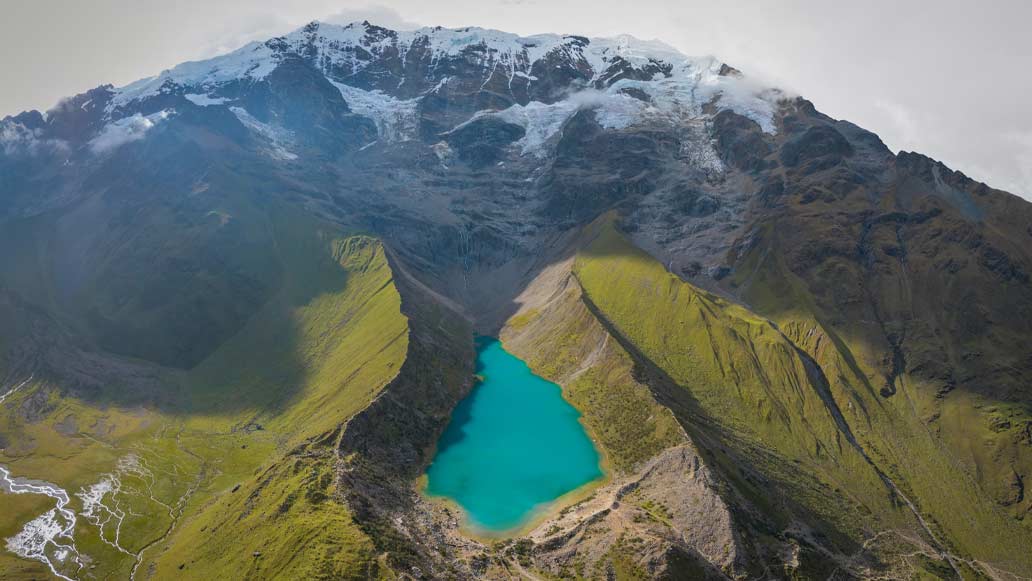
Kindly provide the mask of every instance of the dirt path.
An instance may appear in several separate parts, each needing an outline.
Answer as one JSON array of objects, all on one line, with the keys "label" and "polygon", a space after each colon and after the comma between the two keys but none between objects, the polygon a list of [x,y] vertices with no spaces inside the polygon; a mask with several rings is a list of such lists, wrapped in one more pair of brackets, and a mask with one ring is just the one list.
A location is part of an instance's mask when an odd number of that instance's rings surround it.
[{"label": "dirt path", "polygon": [[517,559],[512,559],[507,562],[514,568],[521,578],[533,581],[547,581],[547,580],[527,570],[521,565]]}]

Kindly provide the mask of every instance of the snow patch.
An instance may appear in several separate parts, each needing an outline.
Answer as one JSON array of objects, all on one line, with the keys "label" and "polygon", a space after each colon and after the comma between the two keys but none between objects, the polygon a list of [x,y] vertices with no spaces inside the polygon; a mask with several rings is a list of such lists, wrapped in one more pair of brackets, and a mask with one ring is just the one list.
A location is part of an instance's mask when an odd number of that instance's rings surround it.
[{"label": "snow patch", "polygon": [[441,164],[446,168],[448,163],[453,159],[455,155],[448,143],[444,141],[440,141],[430,147]]},{"label": "snow patch", "polygon": [[[500,111],[481,111],[454,129],[458,129],[484,116],[491,116],[523,127],[527,134],[516,144],[523,155],[547,156],[555,138],[569,119],[581,109],[594,110],[596,121],[605,129],[619,130],[641,125],[660,124],[683,129],[689,139],[706,139],[691,126],[712,117],[705,107],[711,104],[717,111],[728,109],[753,120],[767,133],[775,133],[774,115],[777,101],[782,95],[779,91],[765,88],[741,78],[719,75],[720,63],[712,59],[704,62],[685,60],[680,71],[670,76],[660,75],[645,81],[621,79],[603,90],[583,90],[551,105],[535,101],[523,105],[516,104]],[[702,163],[706,171],[722,171],[713,161],[712,146],[707,142],[693,147],[690,157]],[[647,96],[648,102],[628,94],[630,88]]]},{"label": "snow patch", "polygon": [[574,94],[566,99],[550,104],[532,101],[526,105],[517,104],[500,111],[481,111],[451,131],[459,129],[478,119],[489,116],[523,127],[525,131],[525,136],[515,143],[522,155],[532,154],[538,157],[546,157],[555,138],[560,132],[565,124],[579,111],[583,109],[595,110],[597,122],[603,127],[609,129],[623,129],[635,124],[645,105],[641,101],[622,94],[589,90]]},{"label": "snow patch", "polygon": [[714,142],[704,121],[694,121],[685,125],[681,143],[681,156],[689,166],[699,169],[710,177],[722,176],[726,169],[715,148]]},{"label": "snow patch", "polygon": [[386,142],[408,141],[415,135],[418,121],[417,109],[420,99],[399,100],[378,90],[368,91],[337,82],[331,81],[340,91],[344,99],[353,112],[372,119],[376,125],[380,139]]},{"label": "snow patch", "polygon": [[495,114],[500,119],[507,122],[522,126],[526,135],[514,144],[520,148],[521,155],[532,154],[543,158],[547,152],[546,146],[576,112],[579,108],[578,104],[569,99],[552,104],[545,104],[537,101],[533,101],[524,106],[517,104]]},{"label": "snow patch", "polygon": [[477,119],[489,116],[523,127],[526,135],[515,143],[522,155],[531,154],[541,158],[547,156],[555,138],[561,131],[564,125],[581,109],[590,109],[595,111],[597,122],[604,128],[617,130],[626,128],[637,122],[645,106],[641,101],[620,93],[589,90],[574,94],[566,99],[550,104],[534,101],[524,105],[517,104],[500,111],[481,111],[474,115],[471,119],[456,127],[453,131],[465,126]]},{"label": "snow patch", "polygon": [[31,374],[27,379],[0,394],[0,405],[10,396],[16,394],[20,390],[26,385],[30,383],[34,377],[34,374]]},{"label": "snow patch", "polygon": [[205,94],[185,94],[184,98],[196,105],[204,107],[224,104],[229,101],[229,99],[216,97],[211,97]]},{"label": "snow patch", "polygon": [[267,43],[253,42],[237,50],[208,60],[187,62],[165,71],[156,76],[143,79],[117,89],[108,107],[108,113],[133,101],[160,94],[164,87],[171,85],[187,86],[207,91],[229,82],[240,80],[248,80],[255,82],[262,80],[278,66],[280,56]]},{"label": "snow patch", "polygon": [[672,69],[670,76],[658,75],[653,79],[645,81],[622,79],[614,83],[607,89],[607,93],[631,89],[635,89],[649,96],[651,102],[643,109],[643,113],[654,118],[664,118],[674,122],[705,117],[704,106],[711,103],[717,110],[730,109],[757,122],[766,133],[775,133],[774,116],[778,100],[783,97],[780,91],[761,86],[743,77],[720,76],[721,63],[715,59],[688,59],[683,57]]},{"label": "snow patch", "polygon": [[290,143],[292,137],[289,131],[262,122],[254,117],[242,107],[230,107],[230,111],[247,127],[267,140],[270,147],[266,152],[271,158],[283,161],[289,161],[298,159],[297,155],[287,149],[286,145]]}]

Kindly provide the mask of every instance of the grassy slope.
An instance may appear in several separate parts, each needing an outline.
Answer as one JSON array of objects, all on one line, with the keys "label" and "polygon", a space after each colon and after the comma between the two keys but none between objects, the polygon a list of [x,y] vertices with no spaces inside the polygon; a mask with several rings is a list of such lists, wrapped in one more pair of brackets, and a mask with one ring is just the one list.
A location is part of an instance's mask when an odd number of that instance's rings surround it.
[{"label": "grassy slope", "polygon": [[[526,361],[536,373],[561,385],[564,397],[581,412],[581,420],[604,454],[608,468],[618,476],[629,473],[667,448],[688,443],[684,432],[670,410],[656,402],[651,391],[637,376],[633,359],[609,333],[585,304],[581,287],[563,266],[558,277],[544,275],[534,282],[536,299],[529,300],[504,326],[499,335],[507,349]],[[650,575],[638,562],[642,547],[628,543],[621,537],[599,561],[594,563],[590,575],[580,563],[578,578],[603,578],[610,570],[620,579],[650,579]],[[703,574],[697,572],[692,578],[702,578]],[[681,571],[674,563],[672,570]]]},{"label": "grassy slope", "polygon": [[155,550],[146,566],[158,579],[179,577],[234,579],[261,578],[309,579],[324,578],[364,578],[376,567],[372,543],[353,521],[347,509],[336,499],[335,459],[328,448],[301,446],[286,455],[274,460],[256,475],[245,478],[240,488],[214,495],[172,535],[168,541]]},{"label": "grassy slope", "polygon": [[[371,546],[340,503],[326,500],[333,496],[333,457],[302,453],[304,439],[325,434],[366,406],[396,373],[404,360],[408,342],[407,325],[382,247],[377,241],[362,236],[340,239],[318,231],[314,239],[291,239],[278,247],[285,265],[301,265],[288,288],[238,335],[192,372],[194,390],[217,400],[202,405],[206,409],[218,409],[217,393],[223,389],[237,398],[239,386],[247,386],[252,408],[239,412],[245,417],[268,418],[260,422],[294,449],[257,475],[244,478],[240,491],[223,494],[177,531],[156,559],[157,577],[175,577],[181,564],[198,576],[344,577],[367,570]],[[320,247],[324,250],[322,266],[304,260]],[[284,395],[281,390],[285,379],[297,382],[296,392]],[[187,425],[208,423],[212,419],[191,417]],[[284,338],[290,338],[290,351],[277,347]],[[248,547],[240,547],[240,538],[248,538]],[[262,552],[261,560],[252,557],[255,550]]]},{"label": "grassy slope", "polygon": [[983,459],[985,467],[1007,465],[1000,457],[990,459],[994,435],[977,416],[986,413],[1007,416],[1007,405],[958,394],[948,399],[942,411],[943,428],[934,431],[928,427],[937,387],[926,385],[906,374],[900,379],[901,391],[893,398],[879,397],[877,390],[884,380],[871,363],[879,360],[880,352],[860,335],[837,334],[828,324],[803,283],[776,259],[761,260],[753,255],[739,276],[746,283],[746,298],[758,312],[767,313],[794,342],[813,357],[825,370],[835,397],[860,440],[877,463],[915,503],[945,548],[964,557],[981,561],[988,566],[1032,575],[1031,534],[1000,512],[988,494],[974,480],[965,467],[952,452],[969,446],[975,450],[973,457]]},{"label": "grassy slope", "polygon": [[[51,393],[54,409],[41,421],[29,423],[17,414],[17,405],[34,390],[27,389],[0,410],[0,433],[21,444],[0,457],[16,474],[50,480],[73,492],[115,469],[118,459],[131,452],[145,459],[156,483],[136,486],[140,494],[122,495],[147,517],[128,522],[125,547],[134,552],[162,537],[174,517],[182,524],[160,548],[149,548],[144,559],[161,556],[153,570],[159,576],[178,577],[178,565],[204,554],[207,570],[195,572],[222,578],[242,578],[253,559],[250,552],[225,550],[243,534],[271,540],[261,568],[264,575],[314,576],[316,571],[342,572],[365,569],[369,561],[368,542],[342,506],[328,501],[317,511],[308,509],[324,500],[317,493],[307,494],[289,510],[280,511],[283,497],[317,474],[328,474],[332,467],[324,461],[284,455],[308,438],[331,431],[338,423],[364,407],[397,372],[406,357],[407,324],[382,246],[366,236],[348,236],[299,212],[277,207],[261,216],[274,236],[283,283],[275,295],[239,332],[195,368],[185,373],[168,373],[166,381],[179,384],[182,396],[154,411],[119,406],[117,401],[101,404]],[[94,527],[80,524],[76,533],[80,548],[98,558],[97,575],[126,575],[133,561],[101,543]],[[277,513],[279,520],[238,521],[234,503],[254,489],[256,472],[264,475],[266,494],[257,496],[251,514]],[[0,524],[4,533],[17,529],[41,507],[20,497],[18,514],[6,513]],[[4,554],[0,566],[6,575],[40,576],[41,568]],[[219,530],[219,535],[177,534],[223,518],[233,525]],[[69,415],[75,419],[75,433],[59,432],[58,423]],[[153,496],[173,508],[173,513],[147,499],[153,489]],[[271,548],[277,542],[290,549],[277,552]],[[316,479],[328,498],[323,476]],[[238,493],[227,492],[241,483]]]},{"label": "grassy slope", "polygon": [[[829,335],[803,315],[809,306],[805,296],[794,295],[789,281],[769,286],[771,298],[784,297],[785,312],[798,314],[777,319],[778,329],[750,312],[680,281],[647,255],[630,244],[608,223],[594,225],[589,245],[578,256],[574,271],[588,298],[607,322],[688,396],[673,406],[695,440],[708,447],[736,486],[772,514],[782,514],[788,527],[791,518],[775,500],[781,490],[791,512],[811,512],[808,521],[818,523],[818,532],[847,553],[876,531],[894,529],[912,538],[923,535],[913,516],[893,496],[857,448],[850,445],[833,409],[838,408],[857,439],[881,470],[890,475],[916,503],[941,541],[963,556],[975,556],[1024,572],[1021,546],[1029,546],[1012,524],[1005,521],[933,441],[910,409],[884,408],[873,397],[875,392],[857,375],[854,357],[841,339]],[[813,356],[828,378],[833,407],[796,350],[796,344]],[[755,466],[767,481],[735,476],[741,465]],[[906,545],[901,537],[890,544]]]},{"label": "grassy slope", "polygon": [[854,552],[867,534],[886,526],[915,529],[911,517],[892,503],[889,493],[877,474],[843,432],[794,346],[766,321],[741,308],[683,282],[621,236],[608,221],[589,228],[590,241],[577,257],[574,270],[590,304],[641,357],[655,365],[654,374],[670,385],[669,404],[694,439],[711,453],[711,462],[782,530],[795,527],[798,517],[816,527],[811,536],[846,553]]},{"label": "grassy slope", "polygon": [[655,402],[647,387],[633,377],[633,362],[628,354],[615,342],[581,300],[582,292],[575,279],[567,278],[560,291],[547,304],[523,309],[510,319],[500,335],[507,348],[527,362],[535,372],[563,386],[564,396],[582,413],[583,422],[602,447],[611,466],[618,472],[627,472],[640,462],[651,458],[664,449],[684,441],[681,430],[670,412]]},{"label": "grassy slope", "polygon": [[[828,521],[843,520],[835,490],[855,489],[851,502],[872,506],[889,515],[893,514],[887,495],[876,474],[854,448],[850,446],[811,382],[803,363],[790,342],[765,321],[743,309],[680,281],[647,255],[630,244],[609,224],[599,225],[592,241],[578,257],[574,271],[588,298],[612,326],[677,385],[686,388],[691,397],[684,412],[696,423],[696,429],[709,432],[701,440],[717,438],[720,447],[743,455],[816,510]],[[798,466],[809,467],[808,472],[826,474],[826,479],[807,482],[799,478]],[[858,523],[840,522],[834,527],[849,534]]]}]

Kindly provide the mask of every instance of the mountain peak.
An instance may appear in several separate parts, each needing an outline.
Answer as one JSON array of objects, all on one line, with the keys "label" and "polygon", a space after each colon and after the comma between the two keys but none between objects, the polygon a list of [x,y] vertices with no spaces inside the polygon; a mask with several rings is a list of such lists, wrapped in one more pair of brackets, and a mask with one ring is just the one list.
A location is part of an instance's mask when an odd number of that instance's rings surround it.
[{"label": "mountain peak", "polygon": [[[161,578],[331,578],[507,579],[522,575],[605,580],[618,570],[633,578],[1014,578],[1032,576],[1031,494],[1032,374],[1032,204],[983,186],[920,154],[894,154],[873,134],[763,85],[712,57],[690,57],[659,41],[439,27],[399,31],[363,23],[312,24],[118,88],[104,86],[0,123],[0,489],[45,479],[59,508],[30,502],[0,514],[0,529],[12,531],[0,575],[114,578],[136,570]],[[503,429],[482,448],[515,460],[504,487],[486,479],[485,504],[533,508],[515,540],[485,543],[461,525],[465,494],[443,486],[457,507],[420,499],[417,487],[432,495],[439,475],[417,480],[455,447],[454,429],[481,412],[459,403],[486,374],[476,359],[474,334],[496,336],[534,371],[562,386],[569,428],[587,429],[598,455],[584,437],[585,464],[607,459],[596,491],[570,494],[562,476],[523,471],[541,453]],[[550,437],[556,464],[572,458]],[[119,509],[135,508],[123,530]]]},{"label": "mountain peak", "polygon": [[605,126],[621,128],[640,121],[670,120],[677,122],[705,116],[704,107],[714,105],[717,111],[728,108],[754,120],[767,132],[774,132],[773,111],[782,95],[778,90],[744,82],[741,74],[712,57],[688,57],[663,41],[638,39],[630,35],[602,38],[554,34],[523,36],[494,29],[426,27],[400,32],[365,21],[337,24],[314,21],[286,35],[248,44],[234,51],[203,61],[188,62],[115,90],[106,110],[112,120],[139,111],[142,103],[165,94],[195,95],[194,103],[233,106],[247,87],[262,82],[289,57],[299,57],[342,91],[346,100],[386,109],[407,109],[384,105],[383,100],[406,101],[458,91],[474,96],[475,109],[432,131],[443,133],[479,116],[504,112],[510,118],[525,118],[531,109],[545,113],[546,118],[567,118],[585,106],[598,110]]},{"label": "mountain peak", "polygon": [[560,53],[575,64],[592,73],[593,80],[599,80],[614,63],[628,63],[639,68],[654,65],[685,71],[711,67],[715,58],[690,58],[663,41],[639,39],[630,35],[595,38],[574,35],[540,34],[525,37],[503,31],[474,27],[453,28],[427,27],[406,31],[396,31],[364,21],[340,25],[313,21],[293,32],[261,42],[252,42],[236,50],[210,59],[183,63],[159,74],[130,84],[118,90],[124,101],[147,96],[168,79],[180,84],[212,86],[238,79],[262,80],[274,68],[283,54],[292,52],[320,60],[319,64],[332,80],[341,80],[391,50],[405,59],[412,54],[425,51],[430,60],[436,62],[464,54],[477,55],[487,64],[498,63],[518,73],[529,74],[534,65],[546,57]]}]

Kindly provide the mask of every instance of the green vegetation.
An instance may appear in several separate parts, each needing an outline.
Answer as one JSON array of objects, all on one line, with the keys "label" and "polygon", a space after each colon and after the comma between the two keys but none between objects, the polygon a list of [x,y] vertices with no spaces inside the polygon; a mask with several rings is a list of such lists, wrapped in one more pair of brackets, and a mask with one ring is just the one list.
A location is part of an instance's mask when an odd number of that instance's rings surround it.
[{"label": "green vegetation", "polygon": [[399,370],[408,346],[408,327],[382,246],[375,239],[360,235],[343,238],[327,225],[287,213],[284,225],[277,224],[279,261],[285,268],[285,285],[240,331],[188,374],[183,387],[192,391],[187,412],[193,422],[204,422],[203,417],[230,413],[253,420],[264,415],[267,428],[282,434],[297,433],[293,441],[328,430],[364,407]]},{"label": "green vegetation", "polygon": [[[401,369],[408,345],[408,327],[382,246],[376,240],[363,236],[341,237],[328,227],[284,230],[278,248],[289,273],[285,287],[244,329],[192,372],[194,393],[216,398],[203,409],[218,409],[220,392],[232,398],[247,393],[254,408],[241,410],[237,417],[250,418],[245,427],[259,424],[276,435],[282,446],[316,446],[304,441],[324,440],[342,423],[366,406]],[[199,508],[200,515],[175,532],[159,553],[155,552],[157,570],[173,578],[179,565],[194,563],[202,575],[249,571],[267,578],[336,578],[365,575],[375,564],[368,541],[338,500],[334,501],[332,438],[307,455],[296,449],[264,470],[256,479],[246,481],[237,492],[222,492],[218,500]],[[226,550],[245,535],[253,539],[261,558],[253,558],[252,551]],[[282,386],[295,382],[294,392],[283,393]],[[194,416],[187,425],[212,421]]]},{"label": "green vegetation", "polygon": [[754,486],[742,471],[755,466],[803,510],[815,511],[812,521],[829,523],[823,534],[848,548],[862,538],[865,520],[843,514],[843,491],[849,504],[861,504],[894,521],[903,522],[906,516],[895,512],[883,484],[859,451],[849,444],[794,346],[770,324],[742,308],[682,282],[655,261],[625,240],[610,223],[599,223],[589,232],[590,242],[578,256],[573,271],[584,288],[586,298],[609,324],[653,365],[658,384],[668,383],[674,410],[695,440],[709,449],[726,474],[747,493],[752,490],[752,500],[777,515],[780,511],[767,491]]},{"label": "green vegetation", "polygon": [[[56,390],[45,379],[30,385],[0,406],[0,432],[9,444],[0,457],[15,475],[54,481],[73,494],[112,473],[123,483],[116,500],[135,513],[121,524],[121,550],[114,548],[114,527],[106,527],[103,540],[98,529],[81,518],[76,531],[76,547],[94,559],[96,576],[127,576],[136,560],[131,554],[143,551],[141,567],[159,578],[181,578],[185,573],[202,578],[366,578],[381,569],[369,538],[353,522],[335,487],[333,441],[322,441],[367,404],[398,374],[408,350],[408,323],[382,245],[372,237],[345,234],[336,227],[285,206],[254,211],[246,217],[262,224],[241,227],[270,234],[275,254],[257,260],[271,262],[279,284],[246,322],[188,371],[149,368],[168,393],[160,400],[147,401],[151,393],[132,393],[130,385],[108,384],[84,397]],[[0,523],[0,533],[11,534],[48,507],[39,497],[15,497]],[[5,554],[0,562],[5,578],[39,577],[46,568]],[[27,399],[44,397],[40,420],[24,414]],[[126,457],[138,458],[143,472],[119,472]],[[69,321],[74,321],[75,311],[50,306]],[[255,545],[244,552],[238,546],[244,538]],[[73,508],[82,509],[80,498],[73,497]],[[235,220],[243,220],[242,212],[232,212]]]},{"label": "green vegetation", "polygon": [[[747,255],[739,275],[746,300],[760,312],[768,314],[788,337],[819,364],[828,379],[830,390],[857,437],[879,468],[912,500],[944,549],[965,558],[975,558],[983,568],[997,567],[1027,575],[1032,573],[1032,557],[1026,548],[1032,545],[1032,534],[1002,512],[992,498],[1005,496],[1006,490],[993,490],[978,482],[998,483],[1002,489],[1013,481],[1014,469],[1032,460],[1017,453],[1022,430],[1032,423],[1032,413],[1024,406],[993,401],[985,397],[959,391],[943,398],[939,386],[904,371],[896,381],[898,393],[888,398],[879,392],[885,381],[881,368],[887,348],[873,340],[863,325],[841,325],[817,306],[813,292],[777,258],[782,252],[771,252],[768,259]],[[1013,506],[1017,517],[1021,506]]]},{"label": "green vegetation", "polygon": [[[79,493],[106,477],[118,477],[120,506],[131,511],[117,530],[80,520],[75,545],[93,559],[91,575],[122,578],[137,566],[155,577],[382,578],[425,557],[381,515],[357,520],[342,501],[346,492],[335,478],[342,467],[370,471],[361,477],[413,478],[431,433],[468,385],[469,329],[432,300],[405,305],[382,245],[374,237],[348,232],[285,204],[256,204],[243,195],[228,195],[202,217],[167,207],[137,223],[123,217],[109,233],[87,232],[77,246],[67,218],[48,214],[6,225],[0,236],[0,320],[0,376],[21,371],[20,342],[47,354],[54,373],[42,373],[0,406],[0,459],[15,475],[52,481],[72,493],[74,509],[84,508]],[[749,544],[807,523],[806,538],[798,538],[800,567],[784,574],[827,577],[829,561],[814,543],[848,556],[865,544],[886,561],[902,556],[917,578],[977,575],[993,567],[1030,575],[1028,501],[1018,474],[1028,473],[1032,409],[965,390],[943,397],[938,386],[902,371],[892,398],[883,396],[885,345],[822,311],[812,289],[790,271],[779,252],[742,256],[731,281],[749,309],[685,283],[624,238],[607,218],[587,228],[563,288],[512,316],[500,335],[507,348],[562,388],[617,474],[626,473],[689,436],[727,483],[729,504],[758,509],[739,512]],[[339,456],[341,426],[377,400],[388,384],[406,412],[380,410],[374,418],[377,462]],[[50,506],[45,498],[5,495],[0,538],[7,538]],[[626,538],[602,559],[617,578],[641,578],[635,538]],[[45,577],[43,565],[0,554],[4,579]],[[643,499],[641,517],[662,526],[671,518],[664,507]],[[705,572],[694,556],[671,558],[672,571]],[[571,576],[600,575],[580,557],[568,566]],[[393,462],[391,442],[411,443],[404,462]],[[530,567],[530,548],[515,544],[511,557]],[[73,267],[80,246],[93,269]],[[104,214],[109,208],[85,205],[74,212]],[[955,556],[952,564],[935,557],[936,549]]]},{"label": "green vegetation", "polygon": [[355,523],[337,496],[334,457],[325,447],[300,447],[234,491],[220,495],[175,533],[174,537],[156,561],[154,570],[157,578],[173,578],[188,576],[192,578],[337,579],[362,579],[375,577],[378,569],[372,544]]},{"label": "green vegetation", "polygon": [[890,529],[915,538],[927,537],[923,527],[878,474],[885,473],[913,502],[943,549],[958,554],[960,559],[973,557],[1017,571],[1029,571],[1027,534],[999,513],[926,428],[914,410],[922,409],[918,388],[904,390],[903,397],[879,401],[868,375],[859,371],[866,351],[850,349],[851,342],[826,331],[808,311],[808,302],[790,277],[775,278],[770,261],[748,276],[756,299],[750,303],[779,314],[776,326],[741,307],[682,282],[618,233],[610,221],[601,221],[589,228],[587,246],[577,257],[574,270],[588,301],[620,338],[650,364],[658,385],[667,384],[671,406],[695,440],[708,450],[717,466],[751,502],[789,521],[791,513],[809,513],[808,522],[819,523],[821,534],[848,555],[875,532]]},{"label": "green vegetation", "polygon": [[559,296],[543,308],[528,308],[510,319],[500,335],[505,346],[523,359],[538,374],[562,385],[564,396],[578,409],[589,432],[602,447],[609,463],[616,471],[625,472],[666,448],[684,442],[683,434],[671,412],[655,402],[648,388],[634,378],[633,362],[628,354],[612,339],[583,302],[580,287],[572,279]]},{"label": "green vegetation", "polygon": [[650,578],[648,571],[637,562],[639,556],[642,552],[637,539],[629,539],[622,534],[607,555],[607,572],[606,577],[621,581],[628,581],[645,580]]}]

